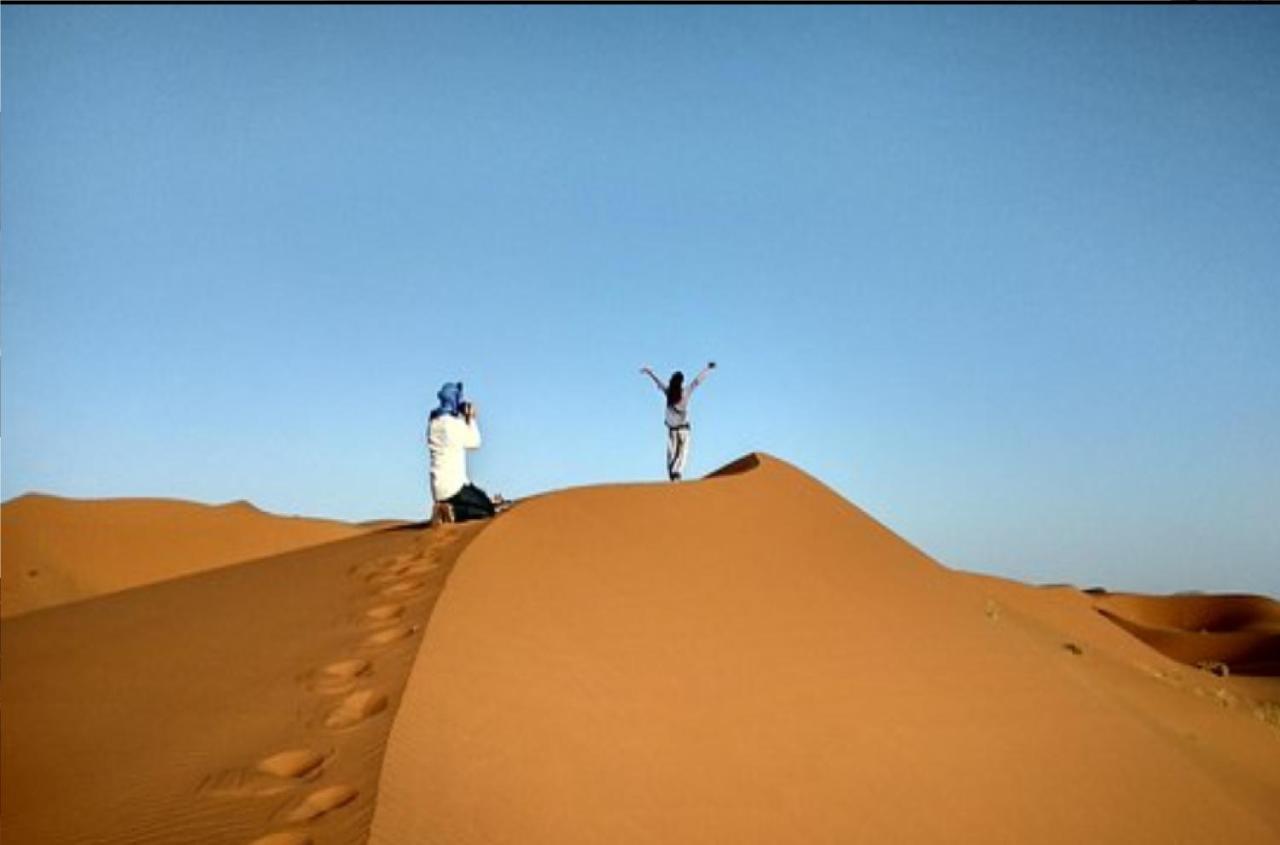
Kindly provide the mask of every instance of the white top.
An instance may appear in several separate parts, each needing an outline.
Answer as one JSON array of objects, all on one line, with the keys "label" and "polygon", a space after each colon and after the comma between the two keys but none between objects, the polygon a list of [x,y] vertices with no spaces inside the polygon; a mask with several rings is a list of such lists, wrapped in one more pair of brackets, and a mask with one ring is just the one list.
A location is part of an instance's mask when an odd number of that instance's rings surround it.
[{"label": "white top", "polygon": [[481,444],[480,432],[475,418],[468,422],[459,417],[443,414],[430,421],[427,430],[427,442],[430,460],[430,474],[433,499],[443,501],[455,495],[468,483],[465,450],[479,448]]},{"label": "white top", "polygon": [[688,427],[688,404],[692,394],[702,381],[705,373],[696,377],[687,385],[683,389],[679,401],[674,405],[667,405],[665,409],[665,423],[668,428]]},{"label": "white top", "polygon": [[[688,403],[693,392],[702,382],[715,365],[711,363],[705,368],[683,388],[679,400],[673,405],[668,405],[665,410],[665,421],[668,428],[675,429],[688,427]],[[649,376],[659,391],[665,395],[669,385],[658,378],[649,367],[645,367],[640,371]]]},{"label": "white top", "polygon": [[675,428],[688,426],[688,402],[696,382],[683,390],[680,400],[674,405],[668,405],[665,409],[665,423],[668,428]]}]

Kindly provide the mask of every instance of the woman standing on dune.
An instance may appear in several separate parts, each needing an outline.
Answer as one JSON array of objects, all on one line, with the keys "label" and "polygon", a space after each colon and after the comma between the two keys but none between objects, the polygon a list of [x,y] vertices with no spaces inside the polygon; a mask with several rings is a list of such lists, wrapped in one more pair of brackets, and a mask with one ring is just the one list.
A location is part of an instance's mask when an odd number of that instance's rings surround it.
[{"label": "woman standing on dune", "polygon": [[669,481],[680,481],[687,460],[691,431],[687,415],[689,400],[694,390],[716,366],[715,361],[710,363],[685,387],[683,371],[674,371],[669,382],[664,384],[648,365],[642,368],[641,373],[649,376],[661,392],[665,394],[666,404],[665,423],[668,430],[667,449],[667,468]]}]

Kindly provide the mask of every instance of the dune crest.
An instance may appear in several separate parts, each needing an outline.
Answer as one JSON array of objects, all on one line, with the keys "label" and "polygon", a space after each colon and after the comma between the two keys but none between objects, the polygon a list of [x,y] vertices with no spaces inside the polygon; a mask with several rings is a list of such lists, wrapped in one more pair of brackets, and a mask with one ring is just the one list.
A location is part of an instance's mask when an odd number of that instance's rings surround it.
[{"label": "dune crest", "polygon": [[743,474],[759,468],[764,462],[776,460],[762,453],[754,452],[731,462],[708,474],[707,478],[715,478]]},{"label": "dune crest", "polygon": [[242,500],[216,506],[176,500],[141,498],[85,500],[33,494],[14,499],[0,506],[4,575],[0,580],[0,616],[7,617],[135,587],[204,570],[353,536],[367,529],[335,521],[271,515]]}]

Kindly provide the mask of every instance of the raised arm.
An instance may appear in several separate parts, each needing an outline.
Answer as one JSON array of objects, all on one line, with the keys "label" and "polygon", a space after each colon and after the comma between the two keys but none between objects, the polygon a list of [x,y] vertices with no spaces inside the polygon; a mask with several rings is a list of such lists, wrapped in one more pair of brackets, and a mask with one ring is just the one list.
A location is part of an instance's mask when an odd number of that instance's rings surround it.
[{"label": "raised arm", "polygon": [[690,385],[690,391],[701,383],[706,377],[716,366],[716,362],[709,362],[707,366],[694,378]]},{"label": "raised arm", "polygon": [[462,442],[465,449],[473,450],[481,448],[482,442],[478,421],[474,418],[464,423]]},{"label": "raised arm", "polygon": [[659,391],[665,394],[667,387],[654,373],[650,367],[646,366],[640,369],[641,373],[649,376],[653,381]]},{"label": "raised arm", "polygon": [[464,410],[464,415],[461,421],[460,443],[465,449],[472,450],[480,448],[482,441],[478,421],[478,408],[472,403],[466,403]]}]

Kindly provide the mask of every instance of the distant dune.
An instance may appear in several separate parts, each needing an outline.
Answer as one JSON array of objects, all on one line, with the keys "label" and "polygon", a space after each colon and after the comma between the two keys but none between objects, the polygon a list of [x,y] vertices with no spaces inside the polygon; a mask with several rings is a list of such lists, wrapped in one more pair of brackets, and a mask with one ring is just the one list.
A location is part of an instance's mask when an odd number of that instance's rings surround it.
[{"label": "distant dune", "polygon": [[[699,482],[582,487],[527,499],[489,523],[431,528],[403,525],[4,620],[0,632],[4,714],[0,788],[6,838],[16,842],[199,843],[420,845],[424,843],[1137,842],[1271,842],[1280,840],[1280,682],[1275,673],[1277,602],[1258,596],[1133,596],[1040,587],[946,569],[802,471],[764,455],[749,455]],[[181,532],[156,524],[150,537],[181,541]]]},{"label": "distant dune", "polygon": [[0,580],[0,615],[6,617],[285,551],[348,537],[368,529],[340,522],[268,514],[243,501],[213,507],[179,500],[134,498],[81,500],[34,494],[20,497],[0,505],[0,540],[2,544],[4,575]]},{"label": "distant dune", "polygon": [[1159,597],[1127,594],[1110,594],[1096,601],[1095,606],[1103,615],[1162,653],[1184,663],[1247,674],[1280,675],[1280,602],[1258,596],[1240,595],[1209,596],[1201,595]]}]

